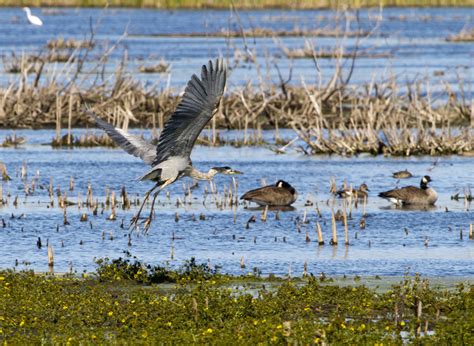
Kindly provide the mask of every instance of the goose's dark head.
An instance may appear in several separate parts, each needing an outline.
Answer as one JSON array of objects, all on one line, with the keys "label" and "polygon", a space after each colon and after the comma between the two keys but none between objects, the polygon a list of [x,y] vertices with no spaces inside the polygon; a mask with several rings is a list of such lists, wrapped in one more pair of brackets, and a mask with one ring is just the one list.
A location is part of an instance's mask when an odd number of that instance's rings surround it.
[{"label": "goose's dark head", "polygon": [[364,183],[360,185],[359,190],[362,191],[367,192],[365,191],[370,191],[367,184]]},{"label": "goose's dark head", "polygon": [[290,185],[290,184],[285,181],[281,180],[279,180],[275,185],[276,187],[285,189],[289,191],[293,194],[297,191]]},{"label": "goose's dark head", "polygon": [[424,176],[423,176],[420,183],[420,187],[423,189],[427,189],[428,187],[428,183],[432,181],[433,180],[429,177],[431,176],[426,175]]}]

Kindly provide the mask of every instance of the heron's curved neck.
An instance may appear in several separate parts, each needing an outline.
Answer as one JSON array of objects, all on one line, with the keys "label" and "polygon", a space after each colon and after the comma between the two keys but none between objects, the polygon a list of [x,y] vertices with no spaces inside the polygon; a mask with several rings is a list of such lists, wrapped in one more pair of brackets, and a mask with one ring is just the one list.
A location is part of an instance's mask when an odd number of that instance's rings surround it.
[{"label": "heron's curved neck", "polygon": [[193,167],[192,166],[189,170],[188,175],[189,176],[195,179],[200,180],[211,180],[217,173],[217,171],[213,169],[210,169],[207,173],[201,172]]},{"label": "heron's curved neck", "polygon": [[27,15],[27,16],[31,16],[31,12],[30,8],[27,7],[23,9],[26,11]]}]

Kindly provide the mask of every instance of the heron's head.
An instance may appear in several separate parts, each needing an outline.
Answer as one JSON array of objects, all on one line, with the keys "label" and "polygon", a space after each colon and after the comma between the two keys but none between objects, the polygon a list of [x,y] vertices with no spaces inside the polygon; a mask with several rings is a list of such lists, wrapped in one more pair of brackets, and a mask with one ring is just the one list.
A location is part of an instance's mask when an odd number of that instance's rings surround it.
[{"label": "heron's head", "polygon": [[360,191],[364,191],[364,192],[366,191],[370,191],[367,185],[367,184],[364,183],[360,185],[359,189]]},{"label": "heron's head", "polygon": [[210,173],[215,175],[216,174],[232,175],[243,174],[242,172],[233,169],[230,167],[226,166],[224,167],[214,167],[210,169]]}]

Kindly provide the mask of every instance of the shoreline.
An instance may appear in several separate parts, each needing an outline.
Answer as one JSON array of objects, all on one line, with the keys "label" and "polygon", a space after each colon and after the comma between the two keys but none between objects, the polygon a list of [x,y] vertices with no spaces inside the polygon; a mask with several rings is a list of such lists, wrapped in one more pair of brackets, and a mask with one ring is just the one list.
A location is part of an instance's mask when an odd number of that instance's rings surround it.
[{"label": "shoreline", "polygon": [[[289,6],[287,1],[276,0],[271,3],[267,1],[255,1],[250,4],[244,3],[234,4],[230,1],[217,1],[214,4],[209,1],[179,1],[139,0],[131,1],[111,0],[107,6],[106,2],[96,3],[92,3],[86,0],[76,0],[66,1],[55,0],[39,2],[34,0],[22,1],[21,6],[14,0],[0,1],[0,8],[27,6],[34,8],[42,7],[43,8],[105,8],[117,9],[121,8],[128,9],[171,10],[228,10],[233,6],[238,10],[250,10],[254,11],[265,10],[332,10],[344,8],[361,9],[380,8],[380,1],[374,0],[367,0],[362,2],[355,0],[339,5],[335,5],[330,1],[317,1],[305,0]],[[474,6],[471,1],[467,0],[451,1],[432,1],[408,0],[402,1],[391,0],[384,1],[383,8],[456,8],[458,7],[473,8]]]}]

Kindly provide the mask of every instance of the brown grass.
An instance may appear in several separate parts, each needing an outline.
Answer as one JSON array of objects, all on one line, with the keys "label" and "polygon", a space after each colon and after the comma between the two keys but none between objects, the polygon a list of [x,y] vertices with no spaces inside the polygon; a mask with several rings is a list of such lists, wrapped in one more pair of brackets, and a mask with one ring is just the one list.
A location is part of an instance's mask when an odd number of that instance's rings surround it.
[{"label": "brown grass", "polygon": [[473,42],[474,40],[474,28],[472,28],[469,30],[463,29],[462,31],[455,35],[450,36],[445,40],[452,42]]},{"label": "brown grass", "polygon": [[340,37],[344,36],[349,37],[354,37],[367,34],[366,32],[358,31],[343,31],[339,29],[330,28],[312,29],[314,30],[296,28],[289,30],[276,30],[265,28],[255,28],[251,30],[233,31],[225,30],[207,33],[199,32],[168,34],[153,34],[150,36],[161,37],[204,37],[202,36],[211,37],[240,38],[245,36],[248,37],[294,37]]},{"label": "brown grass", "polygon": [[[212,130],[212,136],[201,139],[201,143],[212,145],[224,144],[217,135],[217,128],[242,129],[244,139],[236,144],[260,144],[261,135],[253,138],[248,133],[259,133],[263,129],[293,128],[307,144],[300,149],[308,154],[333,153],[349,155],[365,152],[375,154],[389,154],[394,155],[470,153],[474,151],[473,137],[468,125],[473,116],[469,97],[464,94],[463,82],[459,79],[458,92],[454,92],[450,84],[446,82],[444,91],[436,98],[423,90],[429,90],[430,81],[427,77],[402,86],[398,84],[395,78],[380,82],[373,80],[359,86],[350,84],[350,79],[359,51],[351,53],[347,70],[341,68],[344,57],[339,54],[334,75],[325,85],[290,84],[291,76],[285,81],[280,74],[280,82],[276,84],[265,84],[259,66],[259,83],[257,87],[249,85],[228,91],[215,118],[209,125]],[[167,89],[157,92],[154,88],[148,89],[126,73],[125,62],[118,67],[112,82],[100,79],[101,72],[105,67],[109,51],[105,52],[86,75],[81,75],[82,67],[93,44],[73,50],[62,69],[45,74],[45,59],[32,59],[22,55],[20,63],[15,62],[19,69],[18,81],[0,90],[0,128],[56,128],[56,136],[52,145],[111,145],[108,140],[96,136],[76,138],[72,135],[72,127],[94,125],[82,110],[84,103],[91,105],[95,111],[110,122],[126,130],[130,126],[138,126],[153,129],[154,136],[173,112],[180,99],[173,90]],[[311,56],[315,64],[315,76],[319,75],[317,56],[312,49]],[[61,130],[64,126],[68,128],[67,136],[61,137]]]}]

